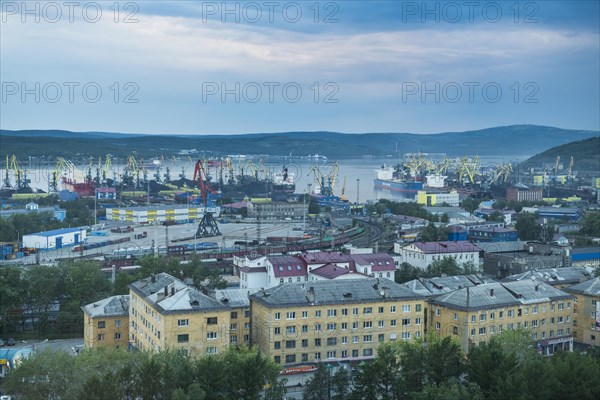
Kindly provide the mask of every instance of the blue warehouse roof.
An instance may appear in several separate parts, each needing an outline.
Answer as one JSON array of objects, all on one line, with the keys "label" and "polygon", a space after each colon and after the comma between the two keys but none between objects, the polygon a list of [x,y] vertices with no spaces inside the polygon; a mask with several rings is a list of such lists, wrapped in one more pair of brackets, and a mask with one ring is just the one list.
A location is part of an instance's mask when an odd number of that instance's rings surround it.
[{"label": "blue warehouse roof", "polygon": [[28,234],[28,235],[32,235],[48,237],[77,232],[85,231],[87,229],[84,227],[78,227],[74,228],[65,228],[53,230],[42,232]]}]

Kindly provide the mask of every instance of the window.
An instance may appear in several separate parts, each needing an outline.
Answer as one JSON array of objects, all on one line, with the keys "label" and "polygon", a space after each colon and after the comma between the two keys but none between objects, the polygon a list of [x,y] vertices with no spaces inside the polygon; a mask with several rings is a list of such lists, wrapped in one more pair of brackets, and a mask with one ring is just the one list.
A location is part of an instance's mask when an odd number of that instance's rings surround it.
[{"label": "window", "polygon": [[341,339],[341,343],[344,344],[348,344],[348,338],[347,336],[343,336]]},{"label": "window", "polygon": [[494,320],[495,316],[495,314],[496,313],[492,312],[490,314],[490,320]]},{"label": "window", "polygon": [[364,335],[363,338],[363,342],[367,343],[372,342],[372,335]]},{"label": "window", "polygon": [[327,316],[330,317],[336,317],[337,315],[337,310],[333,309],[329,309],[328,311],[327,309]]},{"label": "window", "polygon": [[485,321],[486,319],[486,314],[480,314],[480,321]]},{"label": "window", "polygon": [[368,315],[372,314],[372,307],[364,307],[363,309],[363,313],[364,315]]},{"label": "window", "polygon": [[296,332],[296,326],[291,325],[286,327],[286,334],[288,335],[297,333]]},{"label": "window", "polygon": [[274,362],[278,364],[281,362],[281,356],[274,356]]},{"label": "window", "polygon": [[106,323],[104,322],[106,321],[98,321],[98,329],[102,329],[105,328]]},{"label": "window", "polygon": [[337,338],[333,337],[331,338],[327,338],[327,344],[328,346],[332,346],[337,345]]},{"label": "window", "polygon": [[476,331],[474,328],[470,330],[472,331],[470,332],[471,336],[475,336]]},{"label": "window", "polygon": [[352,339],[352,343],[356,344],[357,342],[358,344],[359,337],[357,336],[353,336]]},{"label": "window", "polygon": [[218,335],[218,332],[207,332],[207,340],[213,340],[217,339]]},{"label": "window", "polygon": [[189,335],[187,334],[179,334],[181,335],[177,335],[178,344],[179,343],[185,343],[189,342]]},{"label": "window", "polygon": [[505,312],[501,311],[499,313],[499,318],[503,318],[504,313]]},{"label": "window", "polygon": [[294,340],[287,340],[286,343],[286,347],[287,349],[291,349],[296,347],[296,341]]},{"label": "window", "polygon": [[514,315],[514,310],[508,310],[508,317],[513,317]]},{"label": "window", "polygon": [[390,312],[393,313],[397,312],[396,311],[396,306],[394,305],[393,304],[390,308]]},{"label": "window", "polygon": [[308,355],[307,353],[303,353],[301,356],[302,363],[303,362],[307,362],[308,360]]},{"label": "window", "polygon": [[363,324],[363,328],[368,329],[372,328],[373,327],[372,325],[372,321],[364,321]]},{"label": "window", "polygon": [[454,313],[453,319],[456,320],[458,320],[458,314],[456,313]]},{"label": "window", "polygon": [[97,337],[98,341],[104,341],[105,339],[105,334],[98,334]]},{"label": "window", "polygon": [[441,324],[438,322],[435,323],[435,328],[436,330],[440,330],[441,328]]},{"label": "window", "polygon": [[308,347],[308,339],[302,339],[301,344],[302,347],[304,348]]},{"label": "window", "polygon": [[408,340],[410,339],[411,333],[409,332],[402,332],[401,337],[404,340]]},{"label": "window", "polygon": [[390,326],[395,327],[397,324],[397,320],[393,319],[395,320],[391,320],[390,322]]},{"label": "window", "polygon": [[559,316],[558,319],[558,324],[560,324],[564,323],[564,318],[563,316]]},{"label": "window", "polygon": [[285,359],[286,363],[295,363],[296,361],[296,355],[292,354],[290,355],[286,355]]},{"label": "window", "polygon": [[347,358],[348,356],[348,351],[346,350],[342,350],[341,354],[341,358]]},{"label": "window", "polygon": [[472,315],[471,318],[471,322],[474,323],[476,322],[476,315]]},{"label": "window", "polygon": [[421,304],[416,304],[415,307],[415,311],[417,312],[421,312]]},{"label": "window", "polygon": [[355,349],[356,350],[352,350],[352,357],[358,357],[359,353],[359,351]]},{"label": "window", "polygon": [[328,323],[327,326],[327,330],[330,331],[335,331],[336,329],[336,323]]},{"label": "window", "polygon": [[321,331],[321,325],[317,323],[316,325],[315,323],[315,331]]},{"label": "window", "polygon": [[564,303],[559,303],[558,305],[558,309],[559,311],[564,310]]},{"label": "window", "polygon": [[302,333],[308,333],[308,325],[302,325]]},{"label": "window", "polygon": [[353,330],[358,329],[358,321],[357,323],[356,321],[352,323],[352,328]]},{"label": "window", "polygon": [[217,323],[217,317],[210,317],[208,318],[207,319],[207,324],[210,325],[216,325]]},{"label": "window", "polygon": [[410,325],[410,318],[403,318],[402,321],[402,326],[406,326]]},{"label": "window", "polygon": [[353,308],[353,314],[354,316],[358,316],[359,310],[358,308]]},{"label": "window", "polygon": [[275,327],[274,330],[274,334],[276,335],[280,335],[281,333],[281,328],[279,327]]},{"label": "window", "polygon": [[230,338],[230,342],[233,343],[237,343],[238,339],[237,341],[237,335],[231,335]]},{"label": "window", "polygon": [[115,340],[120,340],[121,338],[121,333],[115,333]]},{"label": "window", "polygon": [[279,341],[275,341],[274,344],[274,349],[280,349],[281,347],[281,342]]},{"label": "window", "polygon": [[341,329],[343,330],[347,330],[348,328],[348,326],[346,322],[345,322],[341,324]]},{"label": "window", "polygon": [[230,324],[230,330],[234,331],[237,330],[237,325],[238,327],[237,323],[234,323]]},{"label": "window", "polygon": [[436,308],[436,316],[440,316],[440,309],[438,308]]},{"label": "window", "polygon": [[363,352],[363,356],[372,356],[373,354],[373,350],[371,349],[364,349]]},{"label": "window", "polygon": [[206,352],[208,354],[217,354],[217,347],[207,347]]},{"label": "window", "polygon": [[378,309],[378,313],[381,314],[385,313],[384,312],[384,307],[379,307]]},{"label": "window", "polygon": [[274,317],[275,320],[280,320],[281,316],[280,312],[275,312]]},{"label": "window", "polygon": [[121,320],[115,320],[115,326],[116,328],[120,328],[121,326]]},{"label": "window", "polygon": [[320,347],[321,345],[321,340],[322,339],[319,338],[315,339],[315,345],[316,347]]},{"label": "window", "polygon": [[315,313],[315,317],[320,318],[321,316],[321,310],[316,310]]},{"label": "window", "polygon": [[485,327],[481,327],[480,329],[479,327],[479,335],[485,335],[486,333],[486,329]]},{"label": "window", "polygon": [[403,305],[402,308],[402,312],[410,312],[411,308],[411,306],[409,305]]},{"label": "window", "polygon": [[378,322],[378,327],[380,328],[384,328],[384,322],[385,321],[381,320],[379,321]]},{"label": "window", "polygon": [[348,309],[342,309],[342,316],[348,316]]},{"label": "window", "polygon": [[247,309],[244,313],[245,318],[250,318],[250,311],[248,310]]},{"label": "window", "polygon": [[286,315],[286,319],[289,320],[294,320],[295,318],[295,312],[287,312]]},{"label": "window", "polygon": [[538,306],[536,305],[532,307],[532,314],[537,314],[538,312]]},{"label": "window", "polygon": [[302,311],[302,318],[308,318],[308,311]]},{"label": "window", "polygon": [[336,351],[327,351],[327,358],[335,358],[336,356]]}]

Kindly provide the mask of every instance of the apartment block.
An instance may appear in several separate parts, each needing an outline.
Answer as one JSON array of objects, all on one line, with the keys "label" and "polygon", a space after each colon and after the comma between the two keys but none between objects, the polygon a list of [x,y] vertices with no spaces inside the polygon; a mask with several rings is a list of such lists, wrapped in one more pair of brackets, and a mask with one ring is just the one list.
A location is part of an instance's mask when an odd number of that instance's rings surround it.
[{"label": "apartment block", "polygon": [[319,281],[307,283],[290,283],[257,292],[250,296],[252,321],[252,344],[277,363],[289,365],[310,362],[372,359],[376,355],[379,344],[399,340],[411,340],[423,337],[425,298],[394,282],[386,279],[370,278],[361,280]]},{"label": "apartment block", "polygon": [[[169,349],[174,349],[191,356],[198,356],[223,352],[230,344],[232,339],[232,324],[244,323],[250,317],[245,315],[244,307],[231,306],[228,298],[223,296],[218,300],[206,295],[168,274],[161,273],[130,284],[130,344],[137,349],[145,351],[159,351]],[[233,333],[237,341],[239,337],[237,333]]]},{"label": "apartment block", "polygon": [[522,328],[531,331],[532,340],[540,353],[549,355],[559,350],[572,350],[573,337],[572,333],[573,323],[571,319],[575,297],[567,293],[542,282],[528,281],[502,283],[491,283],[460,289],[429,300],[429,329],[441,336],[457,336],[464,351],[475,345],[488,340],[493,335],[502,331]]},{"label": "apartment block", "polygon": [[573,312],[573,334],[575,342],[593,346],[600,346],[600,277],[595,278],[563,289],[575,296],[575,306]]},{"label": "apartment block", "polygon": [[128,344],[129,326],[129,295],[122,295],[120,296],[113,296],[81,307],[84,313],[84,345],[86,349],[95,348],[127,348]]}]

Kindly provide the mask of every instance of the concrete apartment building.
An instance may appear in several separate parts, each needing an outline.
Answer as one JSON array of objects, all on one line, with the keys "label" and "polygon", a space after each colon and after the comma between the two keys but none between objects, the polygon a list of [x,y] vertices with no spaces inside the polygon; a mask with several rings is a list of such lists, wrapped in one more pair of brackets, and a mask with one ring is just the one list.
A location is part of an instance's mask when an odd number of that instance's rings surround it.
[{"label": "concrete apartment building", "polygon": [[600,346],[600,277],[595,278],[569,287],[564,290],[575,296],[575,304],[573,312],[573,334],[575,342],[593,346]]},{"label": "concrete apartment building", "polygon": [[234,334],[239,341],[238,329],[249,320],[249,314],[245,314],[245,306],[231,302],[225,296],[218,300],[206,295],[166,273],[161,273],[130,284],[130,344],[137,349],[145,351],[159,351],[167,349],[174,349],[191,356],[198,356],[223,352],[230,344]]},{"label": "concrete apartment building", "polygon": [[260,291],[250,296],[252,315],[252,344],[278,364],[294,364],[310,362],[372,359],[376,355],[379,344],[399,340],[412,340],[423,336],[424,322],[425,298],[392,281],[386,279],[371,278],[363,280],[322,281],[286,284]]},{"label": "concrete apartment building", "polygon": [[575,299],[572,295],[541,282],[521,281],[522,282],[493,283],[460,289],[429,300],[429,329],[441,336],[456,336],[460,342],[463,351],[467,351],[470,347],[489,340],[490,336],[503,331],[522,328],[531,330],[532,339],[540,353],[548,355],[560,350],[572,350],[573,339],[572,332],[572,313]]},{"label": "concrete apartment building", "polygon": [[121,348],[125,349],[128,347],[129,331],[129,295],[120,295],[109,297],[82,307],[84,314],[84,347],[87,349],[94,348]]}]

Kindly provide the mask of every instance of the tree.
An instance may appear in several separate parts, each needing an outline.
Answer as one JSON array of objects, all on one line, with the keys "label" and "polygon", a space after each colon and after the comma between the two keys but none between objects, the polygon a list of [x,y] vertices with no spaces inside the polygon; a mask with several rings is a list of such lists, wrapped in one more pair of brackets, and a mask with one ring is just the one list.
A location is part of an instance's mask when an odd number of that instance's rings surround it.
[{"label": "tree", "polygon": [[539,238],[541,230],[541,226],[537,223],[535,214],[525,212],[519,214],[515,227],[519,235],[519,239],[527,241],[532,240],[536,240]]},{"label": "tree", "polygon": [[472,213],[478,208],[481,201],[473,198],[471,197],[466,197],[461,203],[461,207],[467,211],[471,212]]},{"label": "tree", "polygon": [[443,238],[443,231],[439,229],[432,223],[429,224],[429,225],[422,230],[419,234],[419,240],[426,242],[438,241],[439,240]]},{"label": "tree", "polygon": [[436,260],[431,263],[427,268],[427,276],[432,277],[446,275],[448,276],[459,275],[462,273],[462,269],[459,267],[455,258],[446,256],[441,260]]},{"label": "tree", "polygon": [[494,212],[486,217],[486,219],[487,221],[504,222],[504,215],[498,211],[494,211]]},{"label": "tree", "polygon": [[395,283],[402,283],[410,281],[418,278],[422,275],[422,271],[420,268],[414,267],[407,262],[403,262],[395,272]]},{"label": "tree", "polygon": [[478,385],[486,398],[495,390],[498,382],[506,378],[516,370],[519,364],[517,357],[513,354],[504,351],[499,341],[493,337],[489,342],[483,342],[476,346],[471,348],[468,355],[468,373],[469,381]]},{"label": "tree", "polygon": [[428,343],[426,354],[426,371],[429,382],[438,385],[446,383],[452,378],[460,376],[465,368],[463,362],[463,355],[458,342],[449,336],[442,338],[432,336]]},{"label": "tree", "polygon": [[580,232],[584,234],[596,237],[600,237],[600,212],[589,212],[583,219],[581,222]]},{"label": "tree", "polygon": [[485,398],[476,384],[469,383],[467,386],[463,385],[456,381],[455,382],[438,385],[431,384],[424,387],[422,391],[413,394],[413,399],[416,400],[482,400]]},{"label": "tree", "polygon": [[303,393],[303,400],[315,400],[326,399],[329,393],[330,381],[329,371],[327,367],[322,363],[317,364],[317,369],[312,377],[306,383]]},{"label": "tree", "polygon": [[440,221],[441,222],[447,224],[449,222],[449,218],[447,214],[448,213],[445,213],[441,216]]},{"label": "tree", "polygon": [[310,200],[308,208],[308,213],[311,214],[319,214],[320,212],[320,207],[315,198],[311,197]]}]

